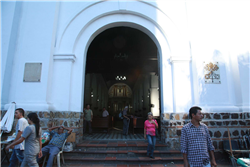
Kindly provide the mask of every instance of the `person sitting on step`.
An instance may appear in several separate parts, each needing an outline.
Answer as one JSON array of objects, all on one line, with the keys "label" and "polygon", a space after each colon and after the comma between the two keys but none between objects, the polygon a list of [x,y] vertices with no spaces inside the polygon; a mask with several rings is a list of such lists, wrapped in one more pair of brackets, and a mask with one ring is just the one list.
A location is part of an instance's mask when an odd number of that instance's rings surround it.
[{"label": "person sitting on step", "polygon": [[[41,163],[43,157],[44,157],[48,154],[50,154],[47,163],[47,167],[51,167],[53,164],[53,160],[54,158],[60,151],[64,142],[71,133],[72,131],[72,129],[64,127],[65,126],[58,126],[56,127],[52,127],[48,129],[50,131],[50,135],[52,138],[47,146],[43,147],[42,150],[42,154],[43,156],[37,160],[39,164],[40,163]],[[54,129],[58,129],[58,132],[55,132]],[[67,132],[63,133],[65,129],[66,130],[69,132]]]}]

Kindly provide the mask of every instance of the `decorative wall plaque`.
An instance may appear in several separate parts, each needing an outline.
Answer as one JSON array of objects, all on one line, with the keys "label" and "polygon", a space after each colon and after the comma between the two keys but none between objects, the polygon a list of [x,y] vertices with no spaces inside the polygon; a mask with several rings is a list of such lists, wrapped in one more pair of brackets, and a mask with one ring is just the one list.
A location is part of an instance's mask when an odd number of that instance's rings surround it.
[{"label": "decorative wall plaque", "polygon": [[220,75],[219,64],[218,62],[204,62],[204,73],[205,83],[210,84],[219,84],[221,83],[220,79]]},{"label": "decorative wall plaque", "polygon": [[40,82],[41,80],[41,75],[42,63],[25,63],[24,75],[23,80],[25,82]]}]

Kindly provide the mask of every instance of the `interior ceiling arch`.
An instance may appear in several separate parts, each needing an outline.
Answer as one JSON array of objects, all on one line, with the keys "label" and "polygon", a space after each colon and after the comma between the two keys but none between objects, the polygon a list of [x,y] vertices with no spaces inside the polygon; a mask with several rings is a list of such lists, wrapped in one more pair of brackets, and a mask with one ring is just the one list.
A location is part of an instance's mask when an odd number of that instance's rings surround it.
[{"label": "interior ceiling arch", "polygon": [[[132,88],[133,88],[136,81],[140,75],[145,74],[154,73],[158,73],[157,47],[150,37],[146,34],[139,30],[133,28],[122,26],[110,28],[97,35],[91,43],[88,49],[87,56],[86,73],[101,73],[108,87],[118,82],[123,82],[127,84]],[[121,77],[121,80],[117,80],[117,76]],[[125,75],[126,80],[122,80]]]}]

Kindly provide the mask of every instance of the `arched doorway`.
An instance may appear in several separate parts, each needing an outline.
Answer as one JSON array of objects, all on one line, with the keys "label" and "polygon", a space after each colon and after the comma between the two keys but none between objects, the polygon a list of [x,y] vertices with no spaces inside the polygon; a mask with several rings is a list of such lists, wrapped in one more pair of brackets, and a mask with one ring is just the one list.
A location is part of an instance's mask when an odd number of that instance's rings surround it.
[{"label": "arched doorway", "polygon": [[[70,111],[75,111],[82,112],[84,107],[85,95],[89,93],[85,89],[85,80],[87,57],[87,53],[90,45],[94,39],[96,37],[102,32],[110,28],[124,26],[134,28],[143,32],[149,36],[153,40],[157,47],[158,54],[159,72],[158,76],[160,83],[160,98],[161,116],[163,120],[167,118],[163,117],[165,113],[171,113],[175,112],[175,107],[173,79],[174,68],[172,63],[180,61],[186,61],[190,55],[189,47],[189,43],[183,34],[179,30],[167,12],[165,13],[156,6],[142,1],[134,1],[136,5],[127,5],[127,1],[118,1],[112,5],[110,5],[109,1],[92,2],[85,7],[77,10],[72,14],[67,22],[61,27],[59,32],[55,50],[55,55],[62,56],[67,60],[72,60],[73,64],[70,61],[68,67],[67,75],[65,76],[65,71],[60,70],[60,66],[54,66],[61,75],[69,78],[70,83],[58,83],[61,85],[59,90],[66,90],[67,96],[61,96],[61,99],[65,99],[64,104],[68,109]],[[164,141],[166,138],[165,131],[163,128],[161,134]],[[52,86],[53,90],[57,89],[57,86]],[[137,99],[141,100],[138,94]],[[93,11],[89,16],[89,11]],[[135,105],[141,105],[139,102]]]},{"label": "arched doorway", "polygon": [[[125,26],[118,26],[106,30],[97,35],[90,44],[87,52],[85,80],[84,97],[84,104],[90,104],[93,111],[94,117],[102,117],[102,108],[105,107],[109,112],[110,116],[114,117],[114,126],[121,128],[120,122],[118,116],[119,112],[122,111],[125,106],[129,106],[129,115],[133,118],[138,118],[138,120],[145,120],[148,112],[152,112],[160,120],[161,111],[160,106],[160,94],[158,57],[158,50],[156,45],[152,39],[145,33],[137,29]],[[137,124],[137,128],[143,131],[143,121]]]}]

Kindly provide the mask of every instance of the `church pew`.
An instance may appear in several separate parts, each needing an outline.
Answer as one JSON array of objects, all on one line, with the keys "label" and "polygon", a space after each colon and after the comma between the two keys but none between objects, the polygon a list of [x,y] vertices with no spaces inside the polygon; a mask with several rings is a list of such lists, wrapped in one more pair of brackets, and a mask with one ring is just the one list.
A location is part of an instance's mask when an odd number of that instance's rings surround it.
[{"label": "church pew", "polygon": [[93,117],[92,123],[91,124],[92,128],[102,128],[107,129],[107,133],[110,131],[108,130],[112,128],[112,124],[113,118],[112,116],[109,116],[104,118],[102,117]]}]

